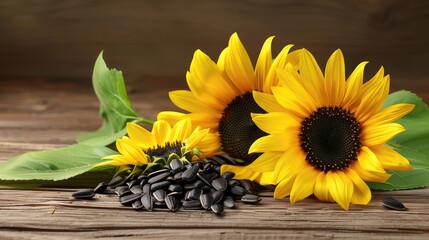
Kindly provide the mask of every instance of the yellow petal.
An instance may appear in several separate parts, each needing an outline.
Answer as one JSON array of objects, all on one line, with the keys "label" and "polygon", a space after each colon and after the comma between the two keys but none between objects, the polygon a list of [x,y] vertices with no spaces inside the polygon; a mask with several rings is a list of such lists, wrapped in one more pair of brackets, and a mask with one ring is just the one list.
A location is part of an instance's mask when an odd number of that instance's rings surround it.
[{"label": "yellow petal", "polygon": [[300,149],[299,145],[295,146],[288,146],[290,147],[280,158],[277,162],[276,166],[274,170],[274,177],[277,183],[278,182],[291,176],[296,175],[303,169],[310,166],[305,159],[306,157],[304,152]]},{"label": "yellow petal", "polygon": [[314,195],[320,200],[326,202],[333,202],[333,199],[329,192],[329,190],[326,178],[326,173],[324,172],[320,172],[317,177],[314,189]]},{"label": "yellow petal", "polygon": [[218,58],[217,64],[219,68],[222,72],[224,72],[225,66],[225,57],[226,53],[228,50],[228,48],[224,48]]},{"label": "yellow petal", "polygon": [[394,122],[399,119],[401,118],[410,112],[414,109],[414,105],[412,104],[397,104],[390,106],[380,111],[363,123],[364,128],[369,126],[378,125]]},{"label": "yellow petal", "polygon": [[274,178],[274,172],[262,172],[258,175],[260,176],[254,180],[261,185],[272,185],[276,184]]},{"label": "yellow petal", "polygon": [[257,61],[255,70],[256,80],[256,86],[257,86],[256,90],[261,91],[263,90],[264,83],[272,64],[273,58],[272,60],[271,46],[274,36],[270,36],[264,43],[261,50]]},{"label": "yellow petal", "polygon": [[364,72],[365,66],[369,63],[367,62],[361,62],[355,69],[349,77],[346,82],[345,91],[345,93],[341,106],[346,109],[350,109],[354,112],[356,107],[360,102],[361,97],[360,99],[361,90],[363,83]]},{"label": "yellow petal", "polygon": [[272,134],[287,133],[292,138],[296,137],[298,141],[298,136],[300,129],[301,125],[297,117],[291,114],[284,112],[271,112],[264,114],[256,114],[252,113],[251,116],[254,123],[262,130],[267,133]]},{"label": "yellow petal", "polygon": [[134,123],[128,122],[126,126],[127,131],[128,135],[133,142],[138,146],[144,149],[145,149],[156,146],[156,142],[154,136],[149,131]]},{"label": "yellow petal", "polygon": [[368,91],[368,89],[372,88],[378,81],[384,77],[384,67],[380,67],[380,68],[375,75],[362,86],[363,88],[363,92]]},{"label": "yellow petal", "polygon": [[172,111],[161,111],[163,112],[159,112],[157,116],[157,120],[162,120],[167,122],[171,125],[173,125],[179,121],[183,119],[188,117],[187,114],[183,113],[176,112]]},{"label": "yellow petal", "polygon": [[211,108],[211,107],[203,102],[198,100],[191,91],[181,90],[175,90],[177,91],[173,91],[169,92],[169,97],[174,104],[178,107],[186,111],[191,112],[216,112],[216,110]]},{"label": "yellow petal", "polygon": [[303,199],[304,199],[314,193],[314,188],[316,181],[317,177],[320,172],[313,167],[309,167],[300,171],[296,178],[291,191],[290,196],[290,201],[292,204]]},{"label": "yellow petal", "polygon": [[193,113],[191,113],[187,115],[191,120],[192,124],[196,126],[200,126],[204,128],[210,128],[211,133],[212,132],[216,132],[218,127],[219,122],[222,114],[218,113],[217,113],[197,112]]},{"label": "yellow petal", "polygon": [[280,105],[272,94],[263,93],[261,92],[253,91],[253,97],[256,103],[267,112],[283,112],[287,110]]},{"label": "yellow petal", "polygon": [[350,203],[362,205],[367,205],[371,199],[371,192],[368,186],[356,172],[350,168],[345,169],[345,173],[352,181],[354,185],[354,188],[353,195]]},{"label": "yellow petal", "polygon": [[120,153],[126,157],[130,159],[128,164],[132,164],[145,163],[147,162],[146,154],[142,151],[142,149],[137,146],[127,137],[123,137],[123,138],[117,140],[116,143],[117,148]]},{"label": "yellow petal", "polygon": [[251,91],[255,89],[254,72],[252,64],[247,52],[244,47],[239,38],[237,33],[234,33],[230,38],[228,46],[228,50],[225,55],[225,71],[229,78],[236,87],[241,90],[241,94]]},{"label": "yellow petal", "polygon": [[329,188],[329,191],[332,197],[343,209],[348,210],[353,194],[354,188],[353,183],[348,176],[344,173],[340,171],[329,171],[326,176],[327,183]]},{"label": "yellow petal", "polygon": [[326,65],[325,74],[325,89],[327,96],[327,100],[328,105],[333,106],[339,106],[344,96],[345,92],[345,65],[344,58],[342,52],[338,48],[331,56],[328,61]]},{"label": "yellow petal", "polygon": [[208,130],[207,128],[200,131],[196,131],[186,140],[187,146],[189,149],[193,149],[196,146],[206,137],[209,132],[209,128]]},{"label": "yellow petal", "polygon": [[[287,56],[286,62],[289,63],[297,70],[302,51],[301,49],[297,49],[299,50],[295,50],[288,53]],[[291,46],[293,46],[292,44]]]},{"label": "yellow petal", "polygon": [[274,171],[276,165],[278,161],[283,154],[283,152],[266,152],[261,155],[249,165],[247,166],[254,171],[263,172],[269,172]]},{"label": "yellow petal", "polygon": [[294,46],[292,45],[286,45],[288,46],[284,47],[278,55],[273,62],[273,63],[267,74],[267,76],[265,80],[263,88],[263,92],[267,93],[271,93],[271,88],[272,86],[276,86],[279,84],[279,80],[277,74],[277,69],[286,69],[287,64],[289,63],[288,60],[288,56],[289,50]]},{"label": "yellow petal", "polygon": [[154,136],[156,143],[160,146],[164,146],[166,142],[168,142],[170,135],[171,131],[171,127],[168,123],[168,122],[161,120],[154,122],[154,124],[152,130],[152,135]]},{"label": "yellow petal", "polygon": [[249,150],[249,153],[261,152],[274,151],[284,151],[289,148],[291,142],[294,142],[293,137],[290,137],[284,134],[278,134],[274,135],[270,135],[262,137],[256,140],[251,146]]},{"label": "yellow petal", "polygon": [[358,155],[358,161],[360,165],[363,168],[369,171],[383,173],[385,173],[385,171],[379,160],[378,160],[376,155],[367,147],[363,146],[361,149],[360,153]]},{"label": "yellow petal", "polygon": [[394,150],[386,146],[380,145],[379,146],[375,146],[371,147],[372,152],[377,156],[377,158],[380,162],[384,169],[395,170],[411,170],[413,169],[406,158],[401,155]]},{"label": "yellow petal", "polygon": [[[194,74],[190,72],[187,72],[186,75],[187,85],[188,83],[189,88],[198,100],[203,102],[212,108],[221,111],[223,110],[227,103],[224,99],[220,99],[215,96],[209,92],[207,86],[205,83],[204,79],[200,79]],[[204,68],[204,66],[203,66],[199,68]]]},{"label": "yellow petal", "polygon": [[293,178],[286,179],[280,182],[276,187],[273,195],[275,199],[280,199],[290,195],[292,188],[294,185],[295,177]]},{"label": "yellow petal", "polygon": [[370,88],[362,94],[362,98],[360,103],[356,110],[355,114],[357,118],[360,122],[364,122],[372,116],[377,112],[378,112],[381,107],[385,101],[389,92],[390,82],[390,78],[391,77],[387,76],[377,81],[377,82]]},{"label": "yellow petal", "polygon": [[274,97],[281,106],[300,118],[305,118],[311,115],[314,111],[310,105],[306,104],[306,102],[300,100],[301,96],[295,95],[298,94],[291,89],[290,89],[283,87],[273,87],[272,89]]},{"label": "yellow petal", "polygon": [[234,87],[230,85],[229,80],[226,80],[223,74],[216,64],[205,54],[201,51],[197,50],[194,55],[190,68],[190,73],[191,77],[188,82],[190,88],[194,94],[196,96],[200,99],[206,99],[213,98],[224,105],[228,104],[233,98],[239,94],[236,92]]},{"label": "yellow petal", "polygon": [[303,48],[299,64],[300,74],[302,78],[301,80],[303,85],[307,91],[311,96],[317,96],[318,100],[321,105],[327,105],[326,97],[327,99],[326,94],[324,88],[324,84],[325,80],[320,68],[312,54],[307,50]]},{"label": "yellow petal", "polygon": [[363,145],[367,146],[371,146],[380,145],[385,143],[394,137],[398,134],[406,130],[405,129],[402,125],[401,125],[397,123],[386,123],[388,124],[375,125],[366,127],[362,129],[361,138]]},{"label": "yellow petal", "polygon": [[252,179],[254,177],[255,173],[255,172],[250,169],[246,166],[244,166],[228,165],[225,164],[221,166],[221,174],[223,174],[225,172],[234,172],[235,174],[235,179]]},{"label": "yellow petal", "polygon": [[186,138],[190,136],[192,132],[192,127],[191,120],[188,118],[181,120],[174,125],[169,136],[169,138],[167,141],[172,143],[178,141],[183,142]]},{"label": "yellow petal", "polygon": [[221,146],[220,141],[218,134],[214,133],[207,133],[204,138],[200,140],[196,146],[194,146],[201,150],[206,158],[212,156],[216,154],[220,154],[221,151],[220,150]]},{"label": "yellow petal", "polygon": [[351,169],[352,169],[366,182],[385,182],[391,175],[386,173],[378,172],[374,172],[366,170],[363,168],[362,168],[360,164],[357,161],[351,165]]}]

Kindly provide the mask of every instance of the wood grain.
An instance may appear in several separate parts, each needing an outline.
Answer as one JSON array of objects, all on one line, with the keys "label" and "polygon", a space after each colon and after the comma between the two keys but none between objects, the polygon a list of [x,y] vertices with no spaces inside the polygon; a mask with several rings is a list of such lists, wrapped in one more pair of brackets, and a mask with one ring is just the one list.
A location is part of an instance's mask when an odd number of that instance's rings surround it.
[{"label": "wood grain", "polygon": [[[319,202],[312,197],[292,206],[287,199],[279,200],[272,200],[272,192],[264,192],[261,204],[257,205],[238,204],[237,209],[227,210],[224,217],[218,217],[211,213],[200,211],[180,211],[175,214],[162,209],[151,212],[138,212],[120,205],[115,195],[98,195],[92,201],[78,201],[71,198],[72,189],[13,189],[0,187],[0,239],[91,239],[95,238],[108,239],[112,238],[129,239],[143,238],[170,239],[295,239],[330,239],[334,238],[373,239],[422,239],[429,238],[429,188],[405,191],[387,192],[374,192],[372,200],[368,206],[353,206],[347,212],[340,209],[336,204]],[[12,79],[9,84],[0,88],[0,161],[4,161],[14,156],[28,151],[58,148],[73,143],[76,134],[96,129],[100,123],[97,100],[91,89],[89,81],[32,79],[34,80]],[[146,79],[152,83],[153,89],[148,89],[144,83],[129,83],[130,97],[138,112],[153,119],[158,111],[175,108],[168,100],[167,91],[179,86],[165,86],[163,77]],[[393,82],[393,90],[405,87],[416,92],[428,103],[429,97],[429,86],[426,80],[409,82],[403,78]],[[392,196],[402,201],[411,211],[404,212],[389,211],[381,206],[381,200],[387,196]]]},{"label": "wood grain", "polygon": [[[132,0],[124,2],[112,0],[103,1],[91,0],[72,0],[62,1],[40,0],[17,1],[13,0],[2,0],[0,4],[0,79],[6,81],[12,77],[37,77],[61,80],[67,78],[88,79],[95,59],[100,50],[104,50],[108,64],[124,71],[125,77],[129,82],[144,81],[149,76],[184,76],[187,70],[194,51],[200,48],[215,60],[226,44],[231,33],[238,31],[254,62],[264,40],[271,35],[275,35],[274,48],[276,54],[286,44],[293,43],[299,48],[305,47],[314,52],[323,67],[330,53],[338,48],[342,48],[346,57],[348,73],[361,61],[369,60],[368,73],[374,73],[382,64],[393,77],[407,77],[411,82],[415,78],[428,76],[429,72],[427,66],[429,51],[429,2],[424,0],[356,0],[346,1],[338,0],[316,1],[287,0],[203,1],[194,0],[182,1],[144,1]],[[173,79],[165,79],[170,84]]]}]

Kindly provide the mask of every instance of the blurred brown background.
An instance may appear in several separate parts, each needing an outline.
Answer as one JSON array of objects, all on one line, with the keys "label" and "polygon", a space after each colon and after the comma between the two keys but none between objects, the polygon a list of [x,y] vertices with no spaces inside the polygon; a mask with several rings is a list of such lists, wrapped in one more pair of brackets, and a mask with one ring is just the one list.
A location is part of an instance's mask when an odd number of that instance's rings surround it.
[{"label": "blurred brown background", "polygon": [[394,79],[399,78],[409,82],[429,75],[429,1],[387,0],[346,1],[338,0],[316,1],[283,0],[201,1],[122,1],[74,0],[62,1],[46,0],[32,1],[0,0],[0,78],[4,84],[15,79],[32,79],[37,78],[64,81],[80,79],[89,81],[94,61],[100,51],[104,50],[108,66],[123,70],[127,83],[139,85],[150,81],[153,76],[162,77],[166,85],[183,78],[180,84],[185,85],[184,78],[194,51],[199,48],[215,59],[225,46],[231,33],[237,32],[248,50],[254,63],[264,39],[275,34],[274,49],[275,55],[285,44],[294,43],[297,48],[306,47],[315,54],[322,67],[331,52],[338,48],[344,51],[348,72],[362,60],[370,60],[367,73],[372,74],[383,64]]}]

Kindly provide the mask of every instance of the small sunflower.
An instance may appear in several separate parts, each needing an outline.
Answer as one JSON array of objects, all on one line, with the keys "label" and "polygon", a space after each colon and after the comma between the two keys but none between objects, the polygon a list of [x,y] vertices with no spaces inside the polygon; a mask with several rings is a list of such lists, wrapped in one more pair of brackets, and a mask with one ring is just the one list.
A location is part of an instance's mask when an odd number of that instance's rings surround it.
[{"label": "small sunflower", "polygon": [[389,75],[384,76],[384,71],[382,67],[372,79],[363,84],[363,73],[366,62],[360,63],[346,81],[344,59],[341,50],[335,51],[328,60],[324,76],[312,54],[303,48],[299,65],[299,72],[293,71],[278,70],[278,75],[281,85],[272,89],[273,95],[254,92],[255,100],[268,114],[253,114],[252,119],[260,129],[269,134],[257,140],[250,148],[250,153],[263,152],[270,157],[263,155],[248,167],[254,169],[274,170],[271,181],[277,185],[274,194],[274,198],[282,198],[290,195],[290,202],[294,203],[313,194],[322,201],[337,202],[342,208],[347,210],[350,203],[367,205],[371,198],[371,191],[365,182],[384,182],[391,176],[384,170],[411,170],[408,160],[387,146],[386,142],[405,130],[403,126],[394,122],[414,109],[413,104],[397,104],[381,109],[389,91],[390,80]]},{"label": "small sunflower", "polygon": [[118,173],[132,169],[134,174],[135,171],[143,171],[146,169],[158,164],[165,164],[172,156],[179,159],[190,161],[201,154],[214,151],[210,136],[209,129],[202,129],[199,127],[193,128],[189,118],[185,118],[172,126],[167,121],[157,120],[154,124],[151,132],[134,123],[129,122],[126,127],[128,136],[124,136],[116,141],[116,146],[120,154],[108,156],[104,158],[105,162],[100,163],[96,166],[103,166],[108,165],[120,167]]},{"label": "small sunflower", "polygon": [[[187,82],[190,90],[179,90],[170,92],[169,97],[175,105],[190,113],[183,113],[167,111],[158,114],[158,118],[173,123],[188,116],[197,125],[208,128],[215,134],[212,139],[218,149],[232,157],[243,160],[244,165],[251,163],[261,154],[258,153],[248,154],[249,147],[256,139],[267,135],[254,124],[251,118],[251,113],[266,113],[254,100],[251,91],[271,93],[271,87],[278,84],[276,69],[283,69],[289,61],[296,67],[299,56],[297,51],[288,54],[292,45],[286,45],[273,62],[271,47],[273,37],[268,38],[263,45],[255,69],[246,51],[236,32],[230,38],[228,46],[220,55],[216,64],[211,58],[198,49],[194,54],[189,70],[186,75]],[[259,175],[245,167],[231,166],[230,170],[234,169],[239,173],[236,177],[254,175],[253,179]]]}]

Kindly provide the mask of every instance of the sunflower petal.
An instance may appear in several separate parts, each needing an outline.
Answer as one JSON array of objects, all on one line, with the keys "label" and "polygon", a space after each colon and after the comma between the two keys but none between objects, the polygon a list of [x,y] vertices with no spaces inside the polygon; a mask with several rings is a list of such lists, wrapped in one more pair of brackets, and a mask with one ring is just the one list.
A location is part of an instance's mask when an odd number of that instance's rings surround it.
[{"label": "sunflower petal", "polygon": [[128,122],[126,126],[126,129],[129,136],[132,141],[138,146],[144,149],[145,149],[156,146],[156,142],[154,136],[149,131],[134,123]]},{"label": "sunflower petal", "polygon": [[406,130],[405,129],[402,125],[401,125],[397,123],[386,123],[388,124],[375,125],[364,128],[363,129],[361,134],[362,142],[365,146],[371,146],[380,145],[385,143],[394,137],[398,134]]},{"label": "sunflower petal", "polygon": [[363,83],[364,72],[365,66],[369,63],[367,62],[363,62],[359,64],[348,78],[346,82],[345,90],[345,94],[343,100],[341,104],[344,108],[348,108],[352,110],[353,111],[355,111],[355,105],[359,103],[360,101],[360,93]]},{"label": "sunflower petal", "polygon": [[288,178],[289,176],[293,176],[298,174],[301,170],[309,166],[306,161],[304,152],[300,149],[299,145],[292,146],[285,152],[284,152],[277,162],[276,166],[274,170],[274,177],[277,183],[284,179]]},{"label": "sunflower petal", "polygon": [[228,46],[228,50],[225,56],[225,71],[229,78],[238,89],[241,90],[241,94],[243,94],[254,89],[255,89],[254,78],[254,70],[250,59],[248,54],[240,40],[237,33],[234,33],[230,38]]},{"label": "sunflower petal", "polygon": [[178,90],[174,91],[170,91],[169,93],[169,97],[174,104],[178,107],[186,111],[191,112],[217,112],[216,110],[212,108],[208,105],[203,102],[198,100],[191,91],[181,90]]},{"label": "sunflower petal", "polygon": [[256,86],[257,86],[255,90],[262,91],[266,77],[267,76],[272,64],[273,59],[272,58],[271,47],[274,36],[270,36],[264,43],[260,52],[256,65],[255,69],[256,81]]},{"label": "sunflower petal", "polygon": [[267,74],[266,80],[265,80],[263,88],[263,92],[267,93],[271,93],[271,88],[272,86],[276,86],[279,84],[279,80],[277,74],[277,69],[286,69],[287,64],[289,63],[288,60],[288,56],[289,50],[294,46],[292,45],[286,45],[288,46],[284,47],[275,59],[272,64],[272,65]]},{"label": "sunflower petal", "polygon": [[292,188],[294,185],[295,177],[291,178],[289,178],[281,181],[276,187],[273,195],[275,199],[280,199],[290,195]]},{"label": "sunflower petal", "polygon": [[340,171],[332,172],[334,171],[329,171],[326,176],[327,183],[329,188],[329,191],[332,197],[343,209],[348,210],[350,205],[353,194],[354,188],[353,183],[350,179],[344,172]]},{"label": "sunflower petal", "polygon": [[329,192],[329,190],[326,178],[326,173],[324,172],[320,172],[317,177],[314,189],[314,195],[320,200],[326,202],[333,202],[333,199]]},{"label": "sunflower petal", "polygon": [[266,152],[261,155],[249,165],[247,166],[254,171],[265,172],[269,172],[274,171],[275,168],[278,161],[283,154],[283,152]]},{"label": "sunflower petal", "polygon": [[366,182],[385,182],[391,175],[384,172],[385,173],[379,172],[375,172],[369,171],[365,169],[357,162],[350,167]]},{"label": "sunflower petal", "polygon": [[251,146],[249,150],[249,153],[261,152],[276,151],[284,151],[289,148],[290,144],[293,140],[288,136],[283,135],[285,134],[278,134],[274,135],[270,135],[262,137],[256,140]]},{"label": "sunflower petal", "polygon": [[[282,112],[286,111],[285,108],[284,108],[280,105],[272,94],[265,93],[254,91],[253,92],[253,97],[256,103],[267,112]],[[270,91],[271,93],[271,88]]]},{"label": "sunflower petal", "polygon": [[226,53],[228,50],[228,48],[224,48],[226,49],[223,49],[218,58],[217,64],[219,68],[222,72],[224,72],[225,66],[225,59]]},{"label": "sunflower petal", "polygon": [[242,166],[230,165],[225,164],[221,166],[221,173],[228,172],[234,172],[235,174],[235,179],[246,179],[253,180],[254,176],[256,172],[255,172],[246,166]]},{"label": "sunflower petal", "polygon": [[163,112],[159,112],[157,116],[157,120],[162,120],[167,122],[171,125],[173,125],[179,121],[183,119],[188,117],[187,114],[173,111],[161,111]]},{"label": "sunflower petal", "polygon": [[394,150],[386,146],[381,145],[377,146],[374,146],[370,148],[377,157],[383,167],[383,168],[391,170],[411,170],[413,169],[408,160],[400,154],[398,153]]},{"label": "sunflower petal", "polygon": [[173,142],[178,141],[183,142],[186,138],[190,136],[192,132],[192,125],[189,117],[178,122],[175,125],[174,124],[172,129],[168,140],[166,141],[171,142]]},{"label": "sunflower petal", "polygon": [[345,65],[344,58],[342,52],[338,48],[331,56],[328,61],[326,65],[325,74],[325,89],[328,99],[328,105],[333,106],[338,106],[341,102],[344,96],[345,90]]},{"label": "sunflower petal", "polygon": [[314,193],[314,188],[316,181],[318,175],[320,171],[317,170],[313,167],[309,167],[300,171],[296,178],[291,191],[290,196],[290,201],[292,204],[303,199],[304,199]]},{"label": "sunflower petal", "polygon": [[369,171],[383,173],[385,173],[385,171],[379,160],[378,161],[377,157],[368,147],[364,146],[363,146],[358,156],[358,161],[360,165],[361,166],[365,169]]},{"label": "sunflower petal", "polygon": [[171,131],[171,127],[169,123],[165,121],[159,120],[154,123],[152,130],[152,135],[154,136],[155,140],[159,146],[164,146],[166,142],[168,142],[170,135]]},{"label": "sunflower petal", "polygon": [[354,188],[353,195],[350,203],[362,205],[367,205],[371,199],[371,192],[368,186],[356,172],[350,168],[347,168],[345,172],[347,176],[351,179],[354,185]]},{"label": "sunflower petal", "polygon": [[209,132],[209,129],[205,128],[207,129],[205,129],[198,131],[194,131],[191,136],[187,139],[186,138],[187,147],[190,149],[192,149],[199,144],[201,140],[205,138]]},{"label": "sunflower petal", "polygon": [[258,177],[254,180],[261,185],[274,185],[275,183],[274,176],[274,172],[261,172]]},{"label": "sunflower petal", "polygon": [[378,125],[394,122],[399,119],[401,118],[410,112],[414,109],[414,105],[412,104],[397,104],[390,106],[380,111],[363,123],[364,128],[369,126]]},{"label": "sunflower petal", "polygon": [[315,59],[311,53],[307,50],[303,48],[302,52],[299,65],[300,73],[302,79],[301,80],[303,85],[307,91],[311,96],[318,96],[319,104],[323,105],[327,105],[326,98],[326,94],[324,88],[324,84],[325,80],[321,70]]},{"label": "sunflower petal", "polygon": [[385,101],[387,97],[389,91],[390,83],[390,78],[387,74],[387,76],[381,79],[376,81],[373,86],[363,93],[361,101],[359,105],[356,110],[355,114],[357,118],[360,122],[364,122],[372,116],[377,112],[378,112],[382,105]]},{"label": "sunflower petal", "polygon": [[[275,134],[288,132],[291,137],[298,136],[298,132],[300,129],[300,123],[298,119],[293,115],[291,115],[285,112],[270,112],[265,114],[251,114],[253,122],[262,130],[267,133],[271,134]],[[290,133],[293,132],[293,134]]]},{"label": "sunflower petal", "polygon": [[272,88],[273,94],[278,103],[283,107],[289,112],[291,112],[295,115],[302,119],[309,116],[314,111],[311,106],[307,105],[305,101],[301,101],[299,96],[298,96],[296,92],[291,89],[285,88],[287,87],[281,87],[277,86]]}]

